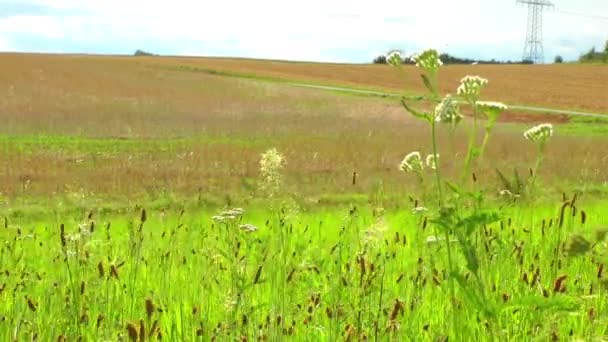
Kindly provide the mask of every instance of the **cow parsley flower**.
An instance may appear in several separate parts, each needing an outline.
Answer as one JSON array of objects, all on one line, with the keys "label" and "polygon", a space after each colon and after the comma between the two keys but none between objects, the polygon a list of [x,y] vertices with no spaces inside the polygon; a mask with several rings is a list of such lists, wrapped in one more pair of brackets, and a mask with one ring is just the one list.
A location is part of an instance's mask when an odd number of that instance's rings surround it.
[{"label": "cow parsley flower", "polygon": [[251,233],[257,231],[258,229],[258,227],[254,225],[250,224],[244,224],[239,226],[240,230],[241,230],[247,233]]},{"label": "cow parsley flower", "polygon": [[391,52],[386,56],[386,60],[389,65],[396,66],[401,66],[402,62],[403,64],[403,59],[401,53],[398,51],[396,50]]},{"label": "cow parsley flower", "polygon": [[473,101],[480,95],[481,89],[483,86],[487,85],[488,81],[487,79],[482,78],[478,76],[465,76],[461,81],[461,83],[457,90],[457,94],[462,97],[469,101]]},{"label": "cow parsley flower", "polygon": [[543,143],[547,141],[553,134],[553,126],[548,123],[544,123],[531,128],[524,132],[524,138],[528,140],[534,142],[538,142]]},{"label": "cow parsley flower", "polygon": [[420,152],[415,151],[407,154],[400,165],[400,170],[407,172],[419,172],[423,170],[424,166],[421,156]]},{"label": "cow parsley flower", "polygon": [[440,58],[438,50],[433,49],[428,49],[416,54],[411,58],[416,64],[416,66],[434,75],[443,64]]},{"label": "cow parsley flower", "polygon": [[435,118],[436,122],[444,123],[448,123],[453,125],[457,125],[462,119],[462,115],[460,113],[458,104],[455,98],[451,95],[447,94],[442,100],[435,108]]}]

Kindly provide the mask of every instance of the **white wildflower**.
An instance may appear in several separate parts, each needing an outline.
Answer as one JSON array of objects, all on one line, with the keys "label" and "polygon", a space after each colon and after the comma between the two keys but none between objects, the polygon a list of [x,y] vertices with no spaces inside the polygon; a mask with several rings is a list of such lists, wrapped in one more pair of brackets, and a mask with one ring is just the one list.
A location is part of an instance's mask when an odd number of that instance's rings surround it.
[{"label": "white wildflower", "polygon": [[500,191],[499,190],[499,195],[503,197],[513,197],[513,193],[509,190],[505,189]]},{"label": "white wildflower", "polygon": [[508,107],[504,104],[499,102],[485,101],[477,101],[476,104],[479,107],[483,109],[494,110],[504,111],[508,109]]},{"label": "white wildflower", "polygon": [[530,141],[543,143],[547,141],[553,134],[553,126],[548,123],[544,123],[546,124],[541,124],[531,128],[524,133],[524,138]]},{"label": "white wildflower", "polygon": [[461,83],[457,90],[457,94],[462,97],[468,100],[474,100],[480,95],[481,89],[484,86],[488,83],[488,80],[477,76],[465,76],[461,81]]},{"label": "white wildflower", "polygon": [[258,227],[254,225],[250,224],[244,224],[239,226],[240,230],[241,230],[248,233],[254,232],[258,230]]},{"label": "white wildflower", "polygon": [[80,223],[82,224],[79,224],[79,232],[82,237],[86,238],[90,236],[91,234],[91,229],[90,231],[91,224],[84,223]]},{"label": "white wildflower", "polygon": [[224,216],[220,215],[216,215],[212,217],[212,220],[218,223],[221,223],[225,221],[225,220]]},{"label": "white wildflower", "polygon": [[403,63],[403,59],[401,53],[398,51],[396,50],[391,52],[386,56],[386,60],[389,65],[395,66],[399,66]]},{"label": "white wildflower", "polygon": [[362,240],[363,244],[367,245],[376,246],[383,240],[387,230],[389,229],[383,217],[379,217],[364,233]]},{"label": "white wildflower", "polygon": [[418,206],[414,208],[413,207],[412,212],[415,214],[420,214],[428,211],[428,209],[426,207]]},{"label": "white wildflower", "polygon": [[503,112],[509,108],[505,104],[498,102],[481,101],[477,101],[475,104],[487,117],[491,124],[492,125],[495,123],[499,115]]},{"label": "white wildflower", "polygon": [[433,235],[429,236],[428,236],[425,241],[427,244],[431,244],[439,242],[444,240],[445,239],[441,237],[437,237]]},{"label": "white wildflower", "polygon": [[404,171],[405,172],[421,172],[424,166],[421,157],[420,152],[415,151],[417,152],[412,152],[405,156],[405,157],[400,165],[400,170]]},{"label": "white wildflower", "polygon": [[438,167],[437,166],[439,155],[437,154],[436,156],[432,154],[428,154],[426,158],[426,166],[433,170],[434,170]]},{"label": "white wildflower", "polygon": [[462,120],[462,115],[460,114],[459,107],[457,102],[452,95],[448,94],[442,100],[435,108],[435,118],[436,122],[453,124],[454,125],[458,124]]},{"label": "white wildflower", "polygon": [[281,187],[282,179],[280,172],[284,165],[284,157],[274,148],[268,150],[262,154],[260,162],[260,171],[262,178],[262,187],[267,193],[269,197],[274,197]]},{"label": "white wildflower", "polygon": [[416,66],[428,72],[433,74],[437,72],[438,70],[443,64],[440,58],[438,50],[433,49],[428,49],[414,55],[411,59],[416,63]]},{"label": "white wildflower", "polygon": [[[436,237],[438,236],[430,235],[432,236],[428,236],[425,241],[428,244],[432,244],[440,242],[445,240],[445,238],[441,237]],[[449,240],[452,244],[453,243],[459,242],[459,240],[455,238],[453,238]]]}]

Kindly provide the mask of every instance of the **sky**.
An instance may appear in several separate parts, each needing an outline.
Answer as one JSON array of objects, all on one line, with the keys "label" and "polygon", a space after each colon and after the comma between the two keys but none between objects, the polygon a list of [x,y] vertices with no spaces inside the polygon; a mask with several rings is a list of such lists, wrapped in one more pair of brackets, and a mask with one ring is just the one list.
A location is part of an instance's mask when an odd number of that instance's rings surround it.
[{"label": "sky", "polygon": [[[132,54],[136,49],[169,55],[222,56],[348,63],[366,63],[391,49],[412,53],[425,48],[432,48],[460,57],[479,59],[522,60],[528,9],[514,0],[391,0],[375,1],[351,0],[170,0],[0,0],[0,51],[70,53]],[[544,17],[544,38],[545,60],[550,63],[557,54],[568,60],[576,59],[593,46],[602,49],[608,37],[608,0],[553,0],[556,9],[546,10]],[[586,14],[585,17],[566,13]]]}]

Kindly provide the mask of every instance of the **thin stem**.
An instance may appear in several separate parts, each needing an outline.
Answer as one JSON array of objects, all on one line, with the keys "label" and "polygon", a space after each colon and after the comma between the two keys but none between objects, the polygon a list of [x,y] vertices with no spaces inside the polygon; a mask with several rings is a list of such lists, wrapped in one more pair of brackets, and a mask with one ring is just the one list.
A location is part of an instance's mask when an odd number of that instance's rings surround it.
[{"label": "thin stem", "polygon": [[[452,275],[453,269],[454,271],[453,265],[452,246],[451,246],[449,230],[445,229],[444,233],[446,241],[446,247],[449,275],[448,279],[450,294],[450,300],[452,308],[452,326],[453,332],[457,341],[457,317],[456,313],[457,311],[454,281]],[[441,208],[443,202],[443,195],[441,179],[440,166],[438,155],[438,149],[436,129],[436,121],[434,116],[431,121],[432,144],[433,154],[435,161],[435,167],[434,172],[436,180],[439,199],[439,207]],[[431,74],[430,80],[432,87],[432,95],[434,99],[438,98],[435,84],[436,80],[435,74]]]},{"label": "thin stem", "polygon": [[540,141],[539,146],[539,154],[536,161],[533,171],[533,174],[530,183],[530,195],[534,194],[534,189],[538,172],[539,169],[544,159],[545,143]]},{"label": "thin stem", "polygon": [[471,131],[470,136],[468,148],[467,157],[465,161],[465,165],[463,170],[462,179],[462,183],[464,184],[470,172],[473,160],[475,159],[475,145],[477,138],[477,112],[475,104],[474,106],[474,101],[471,101],[470,104],[473,109],[473,127]]}]

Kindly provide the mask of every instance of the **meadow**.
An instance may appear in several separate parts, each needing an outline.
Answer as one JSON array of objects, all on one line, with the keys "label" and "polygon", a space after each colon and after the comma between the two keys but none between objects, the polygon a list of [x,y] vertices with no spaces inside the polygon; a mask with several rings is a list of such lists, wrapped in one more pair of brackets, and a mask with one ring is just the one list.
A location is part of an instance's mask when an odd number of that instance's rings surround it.
[{"label": "meadow", "polygon": [[[482,143],[487,120],[477,119],[470,108],[462,107],[464,118],[457,128],[431,125],[407,113],[398,99],[362,96],[287,86],[286,81],[397,91],[410,95],[425,94],[419,67],[362,66],[203,58],[0,54],[0,93],[4,94],[0,106],[0,207],[4,221],[0,261],[0,336],[5,340],[55,340],[59,341],[152,340],[350,340],[605,340],[607,332],[605,263],[608,179],[608,120],[506,110],[498,119],[482,157],[466,165],[472,143]],[[592,65],[496,66],[444,66],[439,73],[436,95],[456,91],[462,77],[470,73],[490,79],[480,98],[518,104],[607,112],[606,68]],[[412,151],[433,155],[433,140],[438,147],[442,181],[436,182],[433,171],[403,172],[399,169],[404,156]],[[260,162],[261,155],[273,147],[281,154],[274,191],[269,194]],[[536,144],[525,139],[522,132],[540,123],[552,123],[555,133],[539,153]],[[435,108],[431,100],[415,102],[425,112]]]}]

